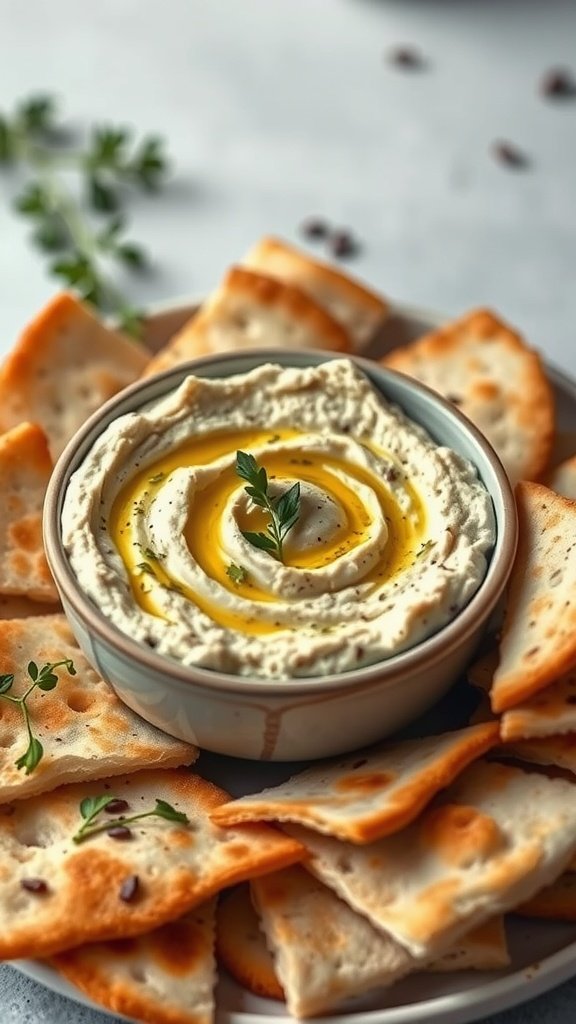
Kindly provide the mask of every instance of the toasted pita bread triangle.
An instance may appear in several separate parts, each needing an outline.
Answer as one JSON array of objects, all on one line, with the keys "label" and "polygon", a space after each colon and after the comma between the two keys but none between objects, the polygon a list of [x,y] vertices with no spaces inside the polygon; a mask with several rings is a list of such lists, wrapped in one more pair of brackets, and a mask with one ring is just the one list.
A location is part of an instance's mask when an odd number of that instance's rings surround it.
[{"label": "toasted pita bread triangle", "polygon": [[[250,887],[246,884],[236,888],[219,901],[217,915],[217,939],[216,946],[218,959],[238,983],[256,995],[267,998],[284,1000],[284,993],[276,975],[274,959],[266,944],[259,917],[250,898]],[[503,918],[495,917],[461,939],[456,947],[425,967],[426,971],[436,973],[460,970],[494,970],[507,966],[510,961]],[[291,872],[298,869],[287,869]]]},{"label": "toasted pita bread triangle", "polygon": [[548,487],[559,494],[572,500],[576,500],[576,455],[573,455],[555,467],[547,476],[545,482]]},{"label": "toasted pita bread triangle", "polygon": [[527,763],[545,766],[553,766],[572,773],[576,775],[576,730],[562,735],[530,738],[506,743],[501,752]]},{"label": "toasted pita bread triangle", "polygon": [[53,467],[45,434],[37,424],[24,423],[0,436],[0,491],[2,495],[3,511],[0,523],[0,593],[23,596],[45,602],[58,602],[58,594],[45,558],[42,537],[42,514],[45,492]]},{"label": "toasted pita bread triangle", "polygon": [[200,356],[250,348],[288,348],[296,350],[314,348],[342,352],[350,351],[351,343],[347,332],[331,315],[300,289],[265,275],[239,267],[232,267],[220,286],[204,304],[201,309],[150,362],[145,371],[145,376],[158,373]]},{"label": "toasted pita bread triangle", "polygon": [[25,597],[14,595],[4,595],[0,594],[0,619],[11,619],[32,617],[46,615],[50,615],[61,610],[61,606],[52,602],[40,602]]},{"label": "toasted pita bread triangle", "polygon": [[390,352],[383,360],[384,365],[415,377],[455,403],[475,424],[495,448],[512,480],[537,478],[548,466],[554,438],[554,397],[539,356],[525,344],[520,335],[489,310],[476,310],[414,342]]},{"label": "toasted pita bread triangle", "polygon": [[82,304],[69,294],[59,294],[47,305],[25,330],[0,369],[0,430],[7,430],[23,421],[39,422],[46,434],[52,458],[56,459],[68,441],[82,424],[101,404],[139,376],[150,358],[143,348],[124,335],[107,328]]},{"label": "toasted pita bread triangle", "polygon": [[150,1024],[212,1024],[214,1016],[214,988],[216,977],[213,947],[215,900],[210,900],[187,915],[146,934],[134,938],[87,945],[56,955],[52,962],[59,972],[91,999],[110,1010]]},{"label": "toasted pita bread triangle", "polygon": [[566,733],[576,732],[576,667],[546,687],[525,702],[510,709],[503,714],[501,721],[501,738],[506,742],[539,737],[551,737]]},{"label": "toasted pita bread triangle", "polygon": [[247,821],[267,820],[296,822],[354,843],[366,843],[399,830],[413,820],[438,791],[449,784],[467,765],[487,752],[499,739],[498,724],[489,723],[438,736],[386,744],[371,751],[357,753],[345,759],[313,766],[278,786],[254,795],[245,796],[214,811],[214,820],[219,824],[229,825]]},{"label": "toasted pita bread triangle", "polygon": [[516,489],[519,523],[519,544],[509,584],[508,598],[499,654],[499,664],[495,672],[491,692],[491,701],[494,712],[502,712],[524,701],[576,666],[576,503],[562,497],[540,484],[521,482]]},{"label": "toasted pita bread triangle", "polygon": [[391,938],[384,935],[300,867],[296,867],[253,881],[251,887],[252,895],[260,917],[268,945],[273,954],[275,969],[285,995],[288,1011],[296,1017],[303,1018],[327,1011],[355,994],[390,984],[417,968],[417,963],[404,948]]},{"label": "toasted pita bread triangle", "polygon": [[[243,826],[225,831],[210,823],[209,812],[229,795],[186,769],[149,770],[93,783],[71,785],[0,809],[0,858],[4,869],[0,878],[0,959],[49,956],[88,943],[140,935],[184,915],[227,886],[294,863],[303,857],[302,845],[266,826]],[[160,799],[189,817],[189,825],[152,816],[135,824],[127,841],[120,841],[101,831],[78,846],[72,839],[83,822],[80,807],[84,800],[105,795],[128,802],[125,816],[152,810]],[[121,897],[122,887],[136,875],[139,881],[136,897],[128,902]],[[43,880],[45,892],[30,891],[21,884],[27,879]],[[112,820],[104,809],[98,820]]]},{"label": "toasted pita bread triangle", "polygon": [[384,300],[361,283],[331,266],[313,259],[303,252],[281,240],[270,237],[264,237],[252,247],[242,260],[242,267],[276,278],[287,284],[294,285],[309,295],[346,329],[355,350],[363,349],[388,317],[389,307]]},{"label": "toasted pita bread triangle", "polygon": [[544,888],[537,893],[528,901],[515,908],[514,912],[520,916],[544,918],[553,920],[576,921],[576,873],[570,871],[562,874],[551,885]]},{"label": "toasted pita bread triangle", "polygon": [[294,826],[283,826],[306,845],[311,854],[305,865],[359,913],[363,914],[419,959],[434,960],[480,923],[523,902],[562,873],[576,848],[576,789],[572,783],[496,763],[478,763],[470,766],[445,794],[406,830],[367,846],[356,846]]},{"label": "toasted pita bread triangle", "polygon": [[27,670],[28,662],[35,661],[41,668],[43,664],[72,659],[77,675],[69,675],[64,667],[56,671],[59,679],[56,689],[45,692],[37,688],[27,701],[34,734],[45,750],[41,761],[29,775],[15,764],[26,749],[29,741],[20,707],[0,699],[0,802],[24,799],[73,781],[88,781],[149,767],[174,767],[191,764],[197,758],[197,748],[167,735],[146,722],[122,703],[107,683],[98,677],[76,644],[64,615],[58,615],[0,621],[0,671],[15,676],[9,695],[21,696],[31,683]]}]

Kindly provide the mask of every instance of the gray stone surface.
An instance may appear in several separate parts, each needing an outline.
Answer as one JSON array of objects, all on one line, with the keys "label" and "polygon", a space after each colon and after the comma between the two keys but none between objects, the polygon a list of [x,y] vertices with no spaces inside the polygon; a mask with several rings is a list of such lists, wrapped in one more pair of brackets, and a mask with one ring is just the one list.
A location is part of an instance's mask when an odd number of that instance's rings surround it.
[{"label": "gray stone surface", "polygon": [[[539,78],[551,65],[568,64],[576,72],[576,3],[572,0],[201,0],[103,0],[89,5],[72,0],[0,0],[0,109],[36,88],[56,92],[73,122],[112,120],[162,132],[168,138],[175,169],[171,185],[159,199],[135,198],[130,207],[134,235],[154,253],[155,270],[139,280],[122,282],[135,302],[150,303],[179,295],[203,295],[259,234],[272,231],[297,241],[299,224],[309,214],[319,214],[336,225],[351,226],[363,243],[362,254],[349,268],[395,298],[452,314],[480,304],[491,304],[517,324],[548,358],[576,375],[576,102],[546,102],[538,93]],[[23,324],[55,290],[28,241],[25,224],[7,211],[4,195],[0,204],[0,354],[8,350]],[[0,968],[0,1024],[97,1024],[105,1018],[58,997],[6,966]],[[571,1024],[575,1017],[576,981],[521,1008],[489,1019],[491,1024]],[[391,67],[382,57],[390,46],[416,44],[427,58],[427,69],[412,73]],[[489,152],[495,138],[509,139],[528,152],[531,166],[520,172],[500,166]],[[15,184],[3,176],[0,191],[8,194]]]}]

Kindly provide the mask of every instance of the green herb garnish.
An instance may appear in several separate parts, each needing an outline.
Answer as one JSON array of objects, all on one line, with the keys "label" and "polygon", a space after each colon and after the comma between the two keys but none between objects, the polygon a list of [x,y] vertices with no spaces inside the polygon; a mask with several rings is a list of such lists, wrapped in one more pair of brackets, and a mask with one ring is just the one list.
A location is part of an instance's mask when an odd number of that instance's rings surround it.
[{"label": "green herb garnish", "polygon": [[55,670],[61,667],[65,667],[69,674],[74,676],[77,672],[71,659],[64,659],[53,663],[46,663],[40,670],[34,661],[30,661],[27,667],[27,671],[32,683],[20,698],[10,694],[14,679],[14,674],[6,674],[0,675],[0,698],[10,702],[19,707],[23,716],[28,736],[28,746],[26,750],[15,762],[18,769],[24,769],[27,776],[37,767],[42,758],[44,751],[41,743],[33,734],[29,709],[27,703],[28,698],[36,688],[46,692],[54,689],[59,681]]},{"label": "green herb garnish", "polygon": [[236,474],[249,483],[245,490],[255,505],[265,510],[270,515],[270,521],[267,525],[266,532],[256,532],[242,531],[243,536],[255,547],[268,552],[280,562],[283,558],[283,542],[287,534],[297,521],[300,514],[300,483],[296,482],[286,492],[274,499],[268,496],[268,480],[266,470],[263,466],[259,466],[256,460],[251,454],[240,451],[236,452]]},{"label": "green herb garnish", "polygon": [[435,545],[435,541],[430,539],[422,543],[420,548],[416,554],[416,558],[420,558],[425,554]]},{"label": "green herb garnish", "polygon": [[[39,95],[20,102],[11,114],[0,114],[0,168],[18,169],[24,179],[24,188],[15,200],[15,209],[33,223],[32,243],[48,256],[50,272],[102,312],[115,315],[122,329],[136,336],[141,329],[141,314],[128,303],[112,282],[113,273],[107,270],[113,262],[134,272],[143,269],[148,262],[144,249],[126,238],[126,221],[121,212],[128,187],[152,191],[160,186],[168,169],[162,141],[153,135],[134,140],[129,129],[109,126],[93,127],[85,144],[78,149],[59,119],[55,99],[49,95]],[[77,190],[69,185],[71,171],[79,181],[81,200],[77,198]]]},{"label": "green herb garnish", "polygon": [[95,835],[116,827],[128,828],[131,823],[150,817],[158,817],[166,820],[183,824],[189,824],[189,819],[187,815],[178,811],[165,801],[157,798],[154,809],[130,816],[120,815],[103,821],[98,819],[103,810],[117,798],[107,794],[94,797],[85,798],[80,804],[80,812],[83,823],[72,837],[74,843],[79,844]]},{"label": "green herb garnish", "polygon": [[231,563],[226,570],[226,574],[235,584],[239,585],[246,581],[249,572],[242,566],[236,565],[235,563]]}]

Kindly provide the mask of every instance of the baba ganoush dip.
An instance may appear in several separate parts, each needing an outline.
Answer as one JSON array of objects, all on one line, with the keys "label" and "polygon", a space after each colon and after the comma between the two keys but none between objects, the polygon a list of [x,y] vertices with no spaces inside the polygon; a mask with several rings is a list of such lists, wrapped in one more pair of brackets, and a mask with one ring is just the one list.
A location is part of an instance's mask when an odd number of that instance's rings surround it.
[{"label": "baba ganoush dip", "polygon": [[[98,608],[118,629],[177,662],[239,674],[277,679],[340,672],[378,661],[411,647],[454,618],[480,586],[496,536],[491,500],[472,465],[450,449],[440,446],[379,393],[350,360],[335,359],[311,368],[286,368],[268,363],[244,374],[217,380],[190,376],[166,397],[111,422],[70,480],[62,511],[63,542],[78,583]],[[273,507],[298,482],[297,519],[286,534],[279,553],[256,546],[245,534],[269,534],[270,514],[247,493],[248,482],[238,474],[238,451],[266,470],[267,495]]]}]

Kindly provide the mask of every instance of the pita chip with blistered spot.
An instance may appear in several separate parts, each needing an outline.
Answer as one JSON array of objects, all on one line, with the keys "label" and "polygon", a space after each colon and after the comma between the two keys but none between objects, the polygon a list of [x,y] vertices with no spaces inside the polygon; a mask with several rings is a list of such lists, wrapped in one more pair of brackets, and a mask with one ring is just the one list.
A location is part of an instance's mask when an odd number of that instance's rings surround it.
[{"label": "pita chip with blistered spot", "polygon": [[524,902],[563,872],[576,849],[576,788],[571,782],[495,763],[479,762],[471,766],[419,819],[402,831],[364,847],[347,843],[292,825],[283,827],[301,841],[311,853],[305,865],[325,884],[420,960],[436,959],[479,924]]},{"label": "pita chip with blistered spot", "polygon": [[46,437],[41,427],[33,423],[22,423],[0,436],[0,492],[2,496],[2,515],[0,519],[0,594],[22,596],[41,602],[58,603],[58,594],[45,558],[42,536],[42,512],[46,488],[53,468]]},{"label": "pita chip with blistered spot", "polygon": [[311,348],[347,353],[351,348],[351,341],[344,327],[302,290],[269,276],[240,267],[233,267],[227,274],[219,288],[210,296],[200,309],[150,362],[143,376],[158,373],[200,356],[253,348],[286,348],[297,351]]},{"label": "pita chip with blistered spot", "polygon": [[399,944],[375,929],[366,918],[359,915],[301,867],[295,867],[252,882],[251,891],[265,934],[267,943],[274,956],[275,969],[284,992],[288,1011],[296,1017],[304,1018],[328,1011],[349,997],[378,987],[391,985],[394,981],[416,969],[417,965],[413,957]]},{"label": "pita chip with blistered spot", "polygon": [[[0,808],[0,958],[46,957],[84,944],[141,935],[183,916],[228,886],[292,864],[303,858],[304,851],[300,843],[267,826],[246,825],[223,831],[211,822],[208,814],[229,795],[187,769],[152,769],[106,780],[70,785]],[[73,838],[85,821],[80,811],[84,800],[108,796],[128,803],[121,815],[125,818],[153,810],[159,799],[189,818],[188,824],[159,817],[147,817],[131,825],[129,838],[115,838],[104,830],[77,844]],[[124,899],[125,885],[136,876],[138,884],[134,899]],[[103,809],[96,820],[113,823],[118,817]],[[42,881],[42,891],[30,891],[25,880]]]},{"label": "pita chip with blistered spot", "polygon": [[519,334],[488,309],[480,309],[469,313],[420,339],[391,351],[381,360],[386,367],[406,373],[434,389],[461,409],[481,431],[494,447],[512,480],[537,479],[548,467],[554,439],[555,421],[554,396],[538,353],[527,345]]},{"label": "pita chip with blistered spot", "polygon": [[242,260],[242,267],[279,279],[287,284],[296,286],[309,295],[345,328],[352,340],[353,348],[358,351],[363,349],[383,324],[389,314],[389,305],[384,299],[350,276],[327,264],[313,259],[308,255],[283,241],[272,237],[264,237],[251,248]]},{"label": "pita chip with blistered spot", "polygon": [[[218,903],[216,949],[218,959],[237,982],[254,994],[265,998],[284,1000],[284,992],[276,974],[274,958],[267,946],[260,920],[250,897],[250,885],[243,884],[224,896]],[[454,947],[436,961],[425,966],[426,972],[443,973],[459,970],[498,970],[508,965],[510,960],[503,917],[495,917],[464,936]],[[327,909],[341,913],[341,901],[333,894],[330,900],[329,891],[324,887],[323,895]],[[269,885],[255,883],[255,887],[261,890],[263,900]],[[281,902],[277,906],[277,912],[283,915],[286,911]],[[289,869],[280,875],[293,874],[298,869]],[[330,927],[331,917],[325,917],[325,926]],[[390,940],[380,933],[381,939],[388,945]],[[284,895],[292,896],[289,885]],[[290,942],[291,937],[288,931],[284,941]],[[302,914],[307,913],[304,903],[301,908]],[[315,921],[310,921],[308,926],[311,931]],[[319,886],[312,886],[313,892],[317,892]],[[275,909],[271,906],[269,910],[272,915]],[[270,876],[271,885],[276,876]],[[304,885],[310,887],[309,878]]]},{"label": "pita chip with blistered spot", "polygon": [[6,431],[24,421],[38,422],[45,432],[52,458],[56,460],[66,444],[88,417],[108,399],[137,378],[149,361],[149,355],[144,348],[120,332],[109,329],[83,304],[69,294],[63,293],[56,296],[26,328],[0,368],[0,430]]},{"label": "pita chip with blistered spot", "polygon": [[349,756],[344,760],[316,765],[274,788],[240,798],[215,810],[214,821],[228,825],[241,822],[264,820],[296,822],[351,842],[364,844],[403,828],[413,820],[438,791],[449,784],[471,762],[480,757],[499,741],[499,729],[496,723],[487,723],[442,735],[385,744],[377,749]]},{"label": "pita chip with blistered spot", "polygon": [[35,661],[38,667],[70,658],[77,674],[71,676],[64,667],[57,669],[58,683],[54,689],[47,691],[36,688],[27,700],[32,730],[44,749],[42,759],[29,774],[17,767],[16,760],[27,751],[28,737],[22,713],[18,705],[0,699],[0,802],[21,800],[71,782],[92,780],[150,767],[174,767],[193,764],[198,753],[197,747],[167,735],[142,719],[119,700],[110,686],[92,669],[76,643],[64,615],[56,614],[25,619],[0,621],[0,674],[15,676],[9,695],[19,698],[32,683],[27,670],[30,661]]},{"label": "pita chip with blistered spot", "polygon": [[185,916],[143,935],[128,939],[90,944],[56,955],[51,962],[63,976],[92,1000],[109,1010],[149,1024],[212,1024],[215,1010],[214,989],[216,978],[214,951],[214,920],[215,900],[210,900]]},{"label": "pita chip with blistered spot", "polygon": [[523,703],[511,708],[501,716],[501,737],[506,742],[534,738],[551,737],[576,731],[576,667],[557,679]]},{"label": "pita chip with blistered spot", "polygon": [[576,503],[559,495],[539,483],[521,482],[516,489],[519,524],[518,548],[509,584],[507,603],[499,651],[499,664],[494,674],[491,691],[491,703],[494,711],[500,713],[525,701],[576,666]]}]

